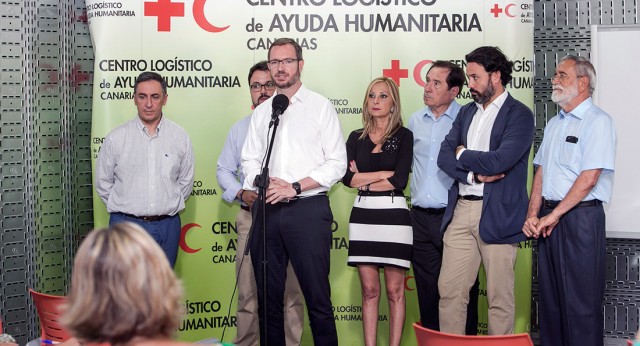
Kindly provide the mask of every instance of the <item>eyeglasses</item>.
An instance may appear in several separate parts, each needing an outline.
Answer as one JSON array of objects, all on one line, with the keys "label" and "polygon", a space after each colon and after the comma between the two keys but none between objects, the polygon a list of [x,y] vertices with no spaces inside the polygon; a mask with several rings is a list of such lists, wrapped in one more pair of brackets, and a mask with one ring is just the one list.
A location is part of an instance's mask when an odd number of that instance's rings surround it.
[{"label": "eyeglasses", "polygon": [[279,67],[280,63],[284,64],[285,68],[300,60],[302,59],[292,58],[287,58],[285,59],[273,59],[268,61],[268,64],[270,68],[274,68]]},{"label": "eyeglasses", "polygon": [[271,81],[268,82],[264,84],[256,83],[250,85],[250,90],[253,92],[259,92],[261,91],[263,87],[268,91],[271,91],[275,89],[275,83]]},{"label": "eyeglasses", "polygon": [[[556,73],[549,79],[553,82],[555,80],[564,81],[571,77],[575,77],[574,76],[563,73]],[[580,75],[579,75],[575,75],[576,78],[585,77]]]}]

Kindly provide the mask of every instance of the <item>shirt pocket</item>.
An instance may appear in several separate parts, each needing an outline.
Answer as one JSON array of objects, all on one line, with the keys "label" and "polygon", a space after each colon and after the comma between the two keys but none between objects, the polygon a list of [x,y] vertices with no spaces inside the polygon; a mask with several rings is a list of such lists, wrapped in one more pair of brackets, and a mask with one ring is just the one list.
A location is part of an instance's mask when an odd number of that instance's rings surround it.
[{"label": "shirt pocket", "polygon": [[166,153],[162,155],[160,163],[160,172],[162,177],[167,178],[173,180],[177,179],[178,173],[180,168],[180,164],[181,158],[178,154],[174,153]]},{"label": "shirt pocket", "polygon": [[580,147],[578,143],[574,143],[565,141],[561,144],[560,149],[558,160],[559,165],[577,174],[579,173],[580,165]]}]

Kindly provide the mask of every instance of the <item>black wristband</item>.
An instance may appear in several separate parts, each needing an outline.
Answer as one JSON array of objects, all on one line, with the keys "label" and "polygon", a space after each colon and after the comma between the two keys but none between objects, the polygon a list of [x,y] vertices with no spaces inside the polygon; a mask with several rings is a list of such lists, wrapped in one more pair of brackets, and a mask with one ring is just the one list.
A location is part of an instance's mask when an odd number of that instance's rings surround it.
[{"label": "black wristband", "polygon": [[296,193],[296,195],[298,195],[302,192],[300,183],[299,182],[295,182],[291,184],[293,185],[292,186]]},{"label": "black wristband", "polygon": [[474,172],[472,176],[473,181],[474,183],[478,184],[480,183],[478,175],[478,173]]},{"label": "black wristband", "polygon": [[242,189],[241,190],[239,198],[240,201],[243,202],[243,198],[242,200],[243,194],[245,191],[246,190]]}]

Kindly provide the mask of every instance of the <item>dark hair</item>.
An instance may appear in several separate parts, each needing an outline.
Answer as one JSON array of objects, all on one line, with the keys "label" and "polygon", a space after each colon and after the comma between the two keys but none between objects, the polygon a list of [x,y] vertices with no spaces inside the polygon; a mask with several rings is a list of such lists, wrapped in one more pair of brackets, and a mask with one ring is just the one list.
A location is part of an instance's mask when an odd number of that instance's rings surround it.
[{"label": "dark hair", "polygon": [[448,90],[454,87],[459,87],[458,96],[463,89],[465,79],[465,75],[463,69],[459,66],[449,61],[438,60],[433,62],[427,73],[433,69],[434,67],[448,69],[449,71],[446,81]]},{"label": "dark hair", "polygon": [[267,63],[268,62],[263,60],[257,63],[250,68],[248,76],[248,83],[251,83],[251,78],[255,71],[269,71]]},{"label": "dark hair", "polygon": [[134,87],[134,95],[136,91],[138,84],[144,82],[152,80],[159,82],[165,95],[167,94],[167,84],[165,80],[163,79],[161,75],[155,72],[141,72],[136,79]]},{"label": "dark hair", "polygon": [[268,59],[270,59],[270,55],[271,49],[275,46],[281,46],[289,44],[293,46],[296,52],[296,58],[299,60],[303,60],[302,49],[300,45],[294,40],[290,38],[279,38],[274,41],[269,48],[268,55]]},{"label": "dark hair", "polygon": [[508,60],[507,58],[498,47],[484,46],[475,49],[470,53],[465,56],[467,63],[473,62],[482,65],[487,72],[500,72],[502,85],[505,86],[510,82],[512,78],[511,74],[513,69],[513,62]]}]

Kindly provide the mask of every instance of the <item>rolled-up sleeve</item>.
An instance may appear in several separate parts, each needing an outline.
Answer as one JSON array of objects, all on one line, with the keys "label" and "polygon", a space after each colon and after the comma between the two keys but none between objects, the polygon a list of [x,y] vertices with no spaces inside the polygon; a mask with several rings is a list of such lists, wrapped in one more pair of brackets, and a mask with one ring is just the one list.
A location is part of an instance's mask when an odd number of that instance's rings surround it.
[{"label": "rolled-up sleeve", "polygon": [[321,130],[320,143],[325,156],[326,161],[311,172],[308,176],[322,186],[329,188],[343,177],[346,171],[347,165],[347,159],[346,148],[342,134],[342,131],[335,108],[328,102],[320,115],[320,124]]}]

